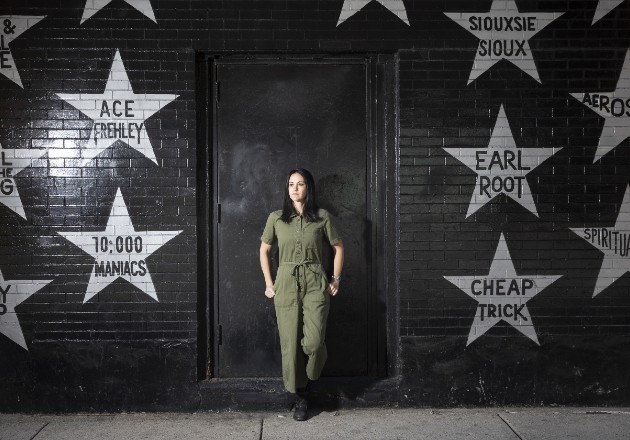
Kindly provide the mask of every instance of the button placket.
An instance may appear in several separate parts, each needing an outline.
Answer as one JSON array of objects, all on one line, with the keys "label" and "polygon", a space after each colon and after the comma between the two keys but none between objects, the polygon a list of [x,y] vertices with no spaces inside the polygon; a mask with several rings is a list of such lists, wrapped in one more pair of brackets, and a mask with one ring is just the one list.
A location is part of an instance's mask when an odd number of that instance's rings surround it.
[{"label": "button placket", "polygon": [[302,250],[303,242],[303,237],[302,216],[298,217],[298,221],[296,223],[297,227],[296,232],[296,240],[295,244],[296,248],[295,250],[295,254],[298,259],[302,259],[303,257],[303,248]]},{"label": "button placket", "polygon": [[[298,217],[296,222],[295,241],[295,261],[299,261],[303,259],[302,252],[302,239],[301,235],[302,225],[302,216]],[[296,275],[297,275],[298,289],[298,301],[302,300],[302,284],[304,281],[304,275],[301,267],[298,267]]]}]

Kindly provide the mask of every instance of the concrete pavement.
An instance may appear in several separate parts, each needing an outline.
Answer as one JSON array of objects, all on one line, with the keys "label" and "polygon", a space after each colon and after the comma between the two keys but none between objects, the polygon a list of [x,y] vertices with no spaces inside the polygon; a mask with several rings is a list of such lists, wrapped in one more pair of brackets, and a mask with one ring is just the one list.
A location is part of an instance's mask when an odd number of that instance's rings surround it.
[{"label": "concrete pavement", "polygon": [[593,408],[548,407],[540,408],[415,409],[378,408],[329,411],[315,410],[307,422],[294,422],[290,412],[270,412],[258,413],[240,412],[206,413],[158,413],[39,415],[0,414],[0,440],[119,439],[150,440],[173,439],[218,439],[269,440],[296,439],[312,440],[327,439],[430,439],[434,440],[447,439],[523,440],[570,439],[599,440],[630,439],[630,408]]}]

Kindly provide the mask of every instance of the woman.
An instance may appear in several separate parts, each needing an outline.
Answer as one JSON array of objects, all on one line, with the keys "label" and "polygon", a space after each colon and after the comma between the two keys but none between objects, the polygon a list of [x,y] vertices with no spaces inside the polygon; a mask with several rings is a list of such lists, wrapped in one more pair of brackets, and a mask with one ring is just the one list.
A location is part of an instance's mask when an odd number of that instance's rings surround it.
[{"label": "woman", "polygon": [[[327,357],[325,342],[326,322],[329,310],[329,295],[334,296],[338,293],[343,263],[343,245],[327,211],[318,208],[315,198],[314,180],[310,172],[299,167],[289,172],[285,189],[283,209],[270,214],[261,238],[260,261],[266,284],[265,295],[274,300],[281,345],[283,378],[285,389],[291,393],[296,393],[294,419],[300,421],[306,420],[308,406],[306,390],[309,380],[318,380]],[[324,238],[331,245],[334,252],[333,274],[329,283],[322,266],[322,253]],[[279,265],[275,284],[272,280],[269,255],[275,241],[279,249]]]}]

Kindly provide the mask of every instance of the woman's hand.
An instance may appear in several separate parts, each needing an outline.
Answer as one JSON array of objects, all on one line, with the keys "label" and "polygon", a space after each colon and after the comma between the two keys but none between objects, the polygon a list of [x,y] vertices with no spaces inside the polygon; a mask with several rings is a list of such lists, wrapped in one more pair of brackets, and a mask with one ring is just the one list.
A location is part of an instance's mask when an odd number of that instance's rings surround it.
[{"label": "woman's hand", "polygon": [[340,280],[336,279],[333,279],[328,285],[328,292],[331,296],[335,296],[338,292],[339,290]]},{"label": "woman's hand", "polygon": [[344,249],[341,240],[336,243],[332,247],[334,254],[333,270],[332,274],[333,274],[331,281],[328,286],[328,291],[331,296],[334,296],[338,293],[342,270],[344,257]]},{"label": "woman's hand", "polygon": [[272,298],[275,296],[275,290],[272,284],[271,286],[267,286],[265,290],[265,295],[266,297],[271,299]]},{"label": "woman's hand", "polygon": [[275,290],[273,286],[273,280],[271,275],[270,264],[270,260],[269,255],[272,248],[272,245],[266,243],[261,241],[260,252],[260,262],[266,285],[265,294],[268,298],[273,298],[275,295]]}]

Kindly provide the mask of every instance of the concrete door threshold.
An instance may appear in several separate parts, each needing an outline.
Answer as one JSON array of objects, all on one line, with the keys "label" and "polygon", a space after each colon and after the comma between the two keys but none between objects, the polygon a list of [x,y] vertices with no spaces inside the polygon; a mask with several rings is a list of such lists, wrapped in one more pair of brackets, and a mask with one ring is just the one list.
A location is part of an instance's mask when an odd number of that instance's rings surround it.
[{"label": "concrete door threshold", "polygon": [[[292,396],[285,391],[280,378],[218,378],[200,382],[200,411],[229,410],[243,411],[274,410],[289,409],[292,403]],[[309,385],[309,393],[310,399],[313,404],[327,409],[392,406],[398,404],[398,380],[394,378],[350,377],[326,377],[314,382]]]}]

